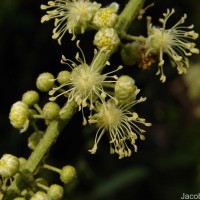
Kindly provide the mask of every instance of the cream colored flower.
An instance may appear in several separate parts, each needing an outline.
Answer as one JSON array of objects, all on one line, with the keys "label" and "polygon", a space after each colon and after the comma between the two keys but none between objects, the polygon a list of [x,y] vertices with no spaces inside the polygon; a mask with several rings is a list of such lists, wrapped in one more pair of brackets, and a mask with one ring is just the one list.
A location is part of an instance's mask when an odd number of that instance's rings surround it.
[{"label": "cream colored flower", "polygon": [[165,53],[168,55],[171,61],[173,66],[177,67],[178,72],[179,74],[186,73],[187,69],[189,66],[189,62],[187,57],[192,55],[193,53],[197,54],[199,53],[199,49],[195,48],[195,43],[191,42],[190,41],[190,40],[194,40],[198,38],[198,34],[193,31],[193,25],[189,26],[182,26],[182,25],[187,17],[186,13],[175,25],[168,29],[166,29],[166,25],[167,21],[169,18],[175,11],[173,8],[171,11],[167,8],[167,12],[163,14],[164,18],[160,18],[159,20],[162,24],[162,27],[158,27],[152,26],[153,25],[149,22],[149,28],[147,44],[147,54],[150,53],[158,54],[159,58],[159,66],[157,74],[157,75],[161,74],[160,79],[163,82],[165,82],[166,78],[163,71],[164,62],[163,55]]},{"label": "cream colored flower", "polygon": [[[92,111],[94,107],[93,103],[96,99],[100,99],[101,102],[104,102],[106,97],[108,97],[112,98],[112,97],[108,92],[107,93],[105,88],[111,84],[116,82],[117,76],[113,75],[113,76],[109,74],[113,72],[110,72],[103,74],[100,73],[98,68],[94,68],[93,64],[89,65],[86,63],[84,55],[82,51],[81,51],[83,55],[83,61],[79,56],[78,52],[76,58],[77,59],[79,63],[78,65],[72,61],[67,59],[63,56],[62,55],[62,60],[61,60],[63,64],[66,64],[71,67],[72,70],[70,74],[71,75],[67,74],[68,77],[66,82],[65,82],[59,86],[52,89],[49,93],[50,95],[54,95],[55,92],[62,90],[62,92],[57,95],[50,98],[51,101],[54,101],[57,97],[61,96],[65,96],[68,98],[68,102],[74,101],[78,104],[79,108],[79,110],[83,110],[83,108],[88,106]],[[121,66],[119,66],[117,70],[121,68]],[[93,58],[97,60],[97,57]],[[76,45],[80,48],[78,44]]]},{"label": "cream colored flower", "polygon": [[41,9],[43,10],[47,10],[45,15],[42,17],[41,22],[49,21],[51,19],[55,19],[55,20],[52,38],[57,39],[59,44],[61,44],[61,40],[63,36],[67,31],[71,34],[73,34],[73,38],[71,39],[75,39],[75,34],[78,33],[84,33],[87,28],[88,24],[92,19],[97,10],[101,7],[101,4],[99,4],[95,2],[91,2],[88,0],[53,0],[55,1],[50,1],[49,0],[48,5],[41,5]]},{"label": "cream colored flower", "polygon": [[146,126],[151,126],[151,124],[145,122],[145,119],[139,117],[136,112],[131,112],[130,109],[133,106],[138,103],[145,101],[146,98],[141,98],[138,100],[133,100],[131,103],[118,105],[112,100],[107,101],[105,104],[97,104],[97,113],[90,117],[89,122],[91,123],[95,123],[99,128],[96,134],[93,149],[89,150],[92,154],[96,153],[97,147],[98,149],[98,144],[101,138],[105,132],[108,132],[110,140],[110,149],[112,154],[116,152],[119,156],[119,159],[130,156],[133,151],[129,148],[129,144],[133,146],[135,153],[137,150],[136,141],[139,135],[141,140],[144,140],[145,138],[143,134],[145,131],[137,126],[138,124],[142,124]]}]

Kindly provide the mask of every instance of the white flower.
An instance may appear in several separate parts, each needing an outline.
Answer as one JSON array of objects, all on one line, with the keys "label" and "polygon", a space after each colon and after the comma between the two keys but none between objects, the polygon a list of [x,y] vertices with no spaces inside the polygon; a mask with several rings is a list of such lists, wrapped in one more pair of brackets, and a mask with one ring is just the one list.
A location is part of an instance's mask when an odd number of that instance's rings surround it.
[{"label": "white flower", "polygon": [[41,22],[49,21],[51,19],[55,19],[55,20],[52,38],[54,39],[58,39],[58,43],[61,44],[61,40],[63,36],[66,32],[67,31],[71,34],[73,34],[73,38],[71,39],[75,39],[75,34],[80,32],[83,33],[86,29],[89,22],[91,22],[93,17],[96,12],[101,6],[102,5],[95,2],[91,2],[88,0],[53,0],[55,1],[50,1],[49,0],[48,5],[41,5],[41,9],[43,10],[47,10],[45,15],[42,17]]},{"label": "white flower", "polygon": [[163,72],[163,67],[164,63],[163,54],[165,53],[169,56],[173,66],[176,66],[179,74],[186,73],[187,69],[189,66],[189,62],[187,56],[191,56],[194,53],[198,54],[199,53],[199,49],[195,48],[195,43],[191,42],[190,41],[190,40],[194,40],[198,38],[198,34],[196,33],[192,30],[194,26],[193,25],[189,26],[182,26],[182,25],[187,17],[186,13],[175,25],[168,29],[166,29],[166,25],[167,21],[169,18],[175,11],[173,8],[171,11],[167,8],[167,12],[163,14],[164,18],[160,18],[159,20],[162,24],[161,28],[153,26],[149,21],[149,28],[147,44],[147,54],[150,53],[158,54],[159,56],[159,68],[157,74],[157,75],[161,74],[160,80],[165,83],[166,78]]},{"label": "white flower", "polygon": [[[56,96],[55,97],[51,97],[50,100],[53,101],[58,97],[63,95],[67,97],[68,98],[68,102],[75,101],[78,105],[80,110],[89,105],[91,111],[94,107],[93,102],[98,98],[103,102],[104,102],[106,97],[110,97],[113,98],[111,95],[104,90],[104,87],[109,87],[111,83],[112,84],[116,82],[117,76],[112,76],[109,74],[113,72],[102,74],[100,73],[98,68],[96,69],[93,64],[89,65],[86,63],[84,55],[82,51],[78,45],[78,40],[77,45],[78,47],[82,53],[83,57],[83,60],[81,60],[78,53],[77,52],[76,59],[81,63],[77,65],[77,64],[72,61],[67,59],[63,56],[61,62],[70,66],[72,70],[70,74],[66,75],[68,76],[67,81],[62,84],[59,86],[52,89],[48,94],[52,95],[56,92],[62,90],[62,92]],[[93,63],[95,63],[95,59],[97,59],[98,53],[97,55],[94,59]],[[120,65],[115,71],[122,68]]]},{"label": "white flower", "polygon": [[131,103],[118,105],[112,100],[107,101],[105,104],[97,104],[97,113],[90,117],[89,122],[91,123],[95,123],[99,128],[96,134],[93,149],[89,150],[92,154],[96,153],[97,147],[100,140],[106,131],[109,133],[110,141],[110,149],[112,154],[116,152],[119,156],[119,159],[130,156],[132,151],[129,147],[129,142],[134,148],[135,152],[137,151],[137,147],[135,143],[138,136],[143,140],[146,139],[142,133],[146,132],[143,129],[139,128],[137,124],[142,124],[146,126],[150,126],[151,124],[145,122],[145,119],[139,117],[136,112],[131,112],[130,109],[133,106],[138,103],[145,101],[146,98],[141,98],[138,100],[133,100]]}]

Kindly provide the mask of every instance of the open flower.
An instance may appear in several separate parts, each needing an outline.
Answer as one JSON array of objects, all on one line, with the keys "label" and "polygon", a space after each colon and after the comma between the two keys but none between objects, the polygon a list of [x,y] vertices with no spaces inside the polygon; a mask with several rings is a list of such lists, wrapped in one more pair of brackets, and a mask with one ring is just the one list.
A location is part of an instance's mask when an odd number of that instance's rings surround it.
[{"label": "open flower", "polygon": [[126,104],[122,104],[118,105],[113,100],[109,100],[104,104],[97,104],[97,113],[90,117],[89,122],[91,123],[95,123],[99,128],[96,134],[93,149],[89,150],[92,154],[96,153],[97,147],[100,140],[106,131],[109,133],[110,141],[110,149],[112,154],[116,152],[119,156],[119,159],[130,156],[132,152],[129,147],[129,143],[134,147],[134,151],[137,152],[137,147],[135,143],[138,136],[143,140],[145,139],[143,133],[145,132],[143,129],[139,128],[137,124],[142,124],[146,126],[150,126],[151,124],[145,122],[145,119],[139,117],[136,112],[131,112],[130,109],[133,106],[138,103],[145,101],[146,98],[141,98],[138,100],[134,100]]},{"label": "open flower", "polygon": [[190,41],[190,40],[194,40],[198,38],[198,34],[196,33],[192,30],[194,26],[193,25],[189,26],[182,26],[182,25],[187,17],[186,13],[176,24],[169,29],[166,29],[166,25],[167,21],[169,18],[175,11],[173,8],[171,11],[167,8],[167,12],[163,14],[164,18],[160,18],[159,20],[162,24],[161,28],[153,26],[152,25],[149,20],[148,28],[149,28],[148,32],[147,49],[147,54],[149,53],[158,54],[159,56],[159,66],[157,74],[158,76],[160,73],[160,80],[165,83],[166,77],[163,72],[163,67],[164,63],[163,54],[165,53],[169,56],[173,66],[176,66],[179,74],[186,73],[187,69],[189,66],[189,62],[187,57],[192,55],[194,53],[198,54],[199,53],[199,49],[195,48],[195,43],[191,42]]},{"label": "open flower", "polygon": [[75,39],[75,35],[77,32],[84,33],[88,25],[88,24],[92,19],[97,10],[101,7],[101,4],[99,4],[95,2],[91,2],[88,0],[53,0],[55,1],[50,1],[49,0],[48,5],[41,5],[41,9],[44,10],[48,10],[41,20],[42,23],[51,19],[55,19],[55,20],[52,38],[54,39],[58,39],[58,43],[61,44],[61,40],[63,36],[66,32],[67,31],[71,34],[73,34],[73,38],[71,39]]},{"label": "open flower", "polygon": [[[98,68],[94,68],[94,64],[89,65],[86,63],[84,55],[82,51],[78,45],[78,40],[77,45],[82,53],[83,57],[82,61],[77,52],[76,59],[81,63],[77,65],[77,64],[72,61],[67,59],[63,56],[61,62],[70,66],[72,70],[70,74],[68,72],[66,81],[59,86],[52,89],[49,93],[50,95],[54,95],[55,92],[59,91],[63,91],[56,96],[50,98],[51,101],[54,101],[57,97],[65,95],[68,99],[68,102],[75,101],[78,105],[80,110],[89,105],[90,111],[94,108],[93,104],[95,100],[99,98],[101,102],[104,102],[106,97],[110,97],[114,99],[108,92],[106,92],[104,87],[109,87],[109,84],[115,83],[117,78],[117,76],[113,75],[113,76],[109,74],[113,72],[102,74],[100,73]],[[115,71],[122,68],[120,65]],[[98,54],[95,55],[97,55],[94,59],[94,63],[97,58]]]}]

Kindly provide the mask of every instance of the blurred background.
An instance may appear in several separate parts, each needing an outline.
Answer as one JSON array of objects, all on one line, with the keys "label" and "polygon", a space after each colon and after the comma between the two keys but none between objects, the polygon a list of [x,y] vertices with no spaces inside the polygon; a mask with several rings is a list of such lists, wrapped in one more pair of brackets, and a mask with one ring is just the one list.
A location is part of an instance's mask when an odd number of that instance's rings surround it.
[{"label": "blurred background", "polygon": [[[200,57],[196,55],[191,57],[191,65],[187,76],[179,76],[175,68],[166,62],[165,73],[167,77],[166,83],[162,84],[155,74],[158,67],[154,66],[150,69],[143,71],[135,66],[131,67],[125,66],[121,73],[130,75],[136,80],[136,84],[141,90],[141,95],[147,97],[147,101],[136,106],[136,111],[143,117],[153,124],[151,128],[146,128],[146,140],[137,142],[139,151],[128,158],[119,160],[117,155],[110,155],[108,141],[105,136],[101,141],[96,155],[90,155],[88,151],[92,146],[96,130],[92,127],[81,127],[82,120],[81,113],[77,113],[73,119],[65,129],[49,153],[47,163],[60,167],[67,164],[75,165],[78,173],[78,179],[73,183],[65,187],[65,199],[76,200],[131,200],[135,199],[146,200],[174,200],[181,199],[183,193],[194,194],[200,193],[200,90]],[[21,134],[11,126],[8,117],[10,108],[13,103],[21,99],[22,94],[28,90],[36,90],[35,81],[40,73],[48,71],[56,75],[60,71],[67,68],[59,63],[62,54],[73,60],[78,49],[67,34],[61,47],[56,41],[51,39],[53,21],[41,24],[40,20],[44,13],[40,8],[40,4],[46,4],[48,1],[22,0],[0,0],[0,6],[0,103],[0,157],[5,153],[10,153],[20,157],[28,158],[31,152],[27,145],[27,140],[30,134],[29,132]],[[195,24],[195,31],[200,33],[200,1],[192,0],[174,0],[163,1],[155,0],[155,6],[147,11],[146,15],[152,16],[154,25],[159,25],[158,20],[168,8],[176,8],[176,13],[169,19],[169,27],[179,20],[184,13],[188,14],[186,25]],[[80,45],[89,63],[93,56],[93,49],[92,40],[94,33],[88,32],[84,35],[77,36],[81,41]],[[134,22],[130,29],[136,35],[146,35],[146,21],[144,16],[142,20]],[[60,183],[58,175],[44,170],[42,176],[47,177],[50,183]],[[117,52],[110,60],[112,68],[123,64]],[[127,1],[118,1],[122,9]],[[110,1],[98,1],[106,6]],[[200,48],[200,43],[198,38],[196,47]],[[41,99],[45,98],[45,94],[41,93]],[[153,1],[146,1],[147,6]]]}]

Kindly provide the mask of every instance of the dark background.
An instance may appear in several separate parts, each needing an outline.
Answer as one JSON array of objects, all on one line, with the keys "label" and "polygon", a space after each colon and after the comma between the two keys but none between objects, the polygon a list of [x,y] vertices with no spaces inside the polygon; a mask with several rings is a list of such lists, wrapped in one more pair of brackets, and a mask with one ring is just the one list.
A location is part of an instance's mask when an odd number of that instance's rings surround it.
[{"label": "dark background", "polygon": [[[183,193],[195,194],[200,193],[200,118],[194,116],[195,107],[187,95],[187,89],[184,85],[182,77],[177,75],[176,70],[169,65],[164,69],[167,76],[167,82],[162,85],[155,73],[156,66],[146,71],[142,71],[136,67],[128,67],[124,69],[123,73],[134,77],[142,95],[147,97],[147,101],[136,107],[138,113],[152,123],[152,127],[146,129],[146,140],[142,142],[138,141],[138,152],[127,158],[119,160],[117,155],[110,155],[108,143],[106,136],[101,141],[96,155],[90,155],[87,150],[91,147],[95,134],[95,130],[88,127],[82,128],[82,120],[80,112],[76,115],[63,132],[49,153],[47,163],[60,167],[66,164],[72,164],[77,168],[78,178],[73,184],[66,186],[65,199],[78,200],[95,200],[99,199],[108,200],[130,200],[134,199],[147,200],[179,200]],[[0,100],[0,154],[9,153],[27,158],[31,152],[27,146],[27,139],[30,134],[29,132],[21,134],[11,126],[8,117],[10,106],[15,102],[21,99],[22,94],[28,90],[36,89],[35,80],[40,73],[47,71],[56,74],[67,67],[60,64],[60,59],[62,54],[73,60],[77,50],[75,43],[71,42],[71,36],[67,35],[63,40],[63,45],[59,46],[57,42],[51,39],[53,22],[40,23],[40,19],[45,14],[40,9],[40,4],[46,4],[48,1],[22,0],[0,0],[0,89],[1,93]],[[174,0],[162,1],[156,0],[154,7],[148,10],[146,14],[152,16],[154,23],[159,25],[158,19],[167,8],[175,8],[176,12],[172,17],[169,25],[179,20],[183,13],[189,14],[185,25],[195,24],[195,31],[200,32],[200,2],[195,0]],[[81,46],[89,63],[93,56],[92,38],[94,33],[90,32],[78,37],[81,41]],[[146,22],[144,16],[143,20],[132,25],[131,30],[136,34],[146,35]],[[50,183],[60,183],[57,175],[44,171],[43,176],[48,177]],[[122,63],[117,52],[111,59],[111,66],[115,67]],[[191,62],[197,62],[199,55],[191,57]],[[121,9],[127,1],[121,1]],[[101,1],[105,5],[111,1],[105,1]],[[146,5],[153,2],[146,0]],[[196,45],[199,49],[199,39]],[[45,94],[41,93],[42,100]]]}]

